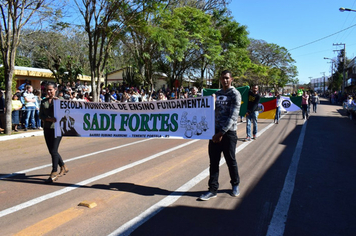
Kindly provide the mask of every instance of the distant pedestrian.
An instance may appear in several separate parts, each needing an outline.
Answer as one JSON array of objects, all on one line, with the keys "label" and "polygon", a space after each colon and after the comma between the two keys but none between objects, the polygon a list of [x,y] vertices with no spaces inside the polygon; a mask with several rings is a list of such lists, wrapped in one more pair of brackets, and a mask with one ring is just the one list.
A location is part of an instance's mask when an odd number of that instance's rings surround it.
[{"label": "distant pedestrian", "polygon": [[[247,136],[245,140],[243,141],[251,141],[251,137],[254,139],[258,138],[257,137],[257,133],[258,129],[257,124],[257,120],[259,113],[258,109],[258,105],[260,101],[260,96],[258,92],[258,86],[256,85],[255,84],[249,92],[248,97],[248,102],[246,116],[246,130]],[[252,124],[250,123],[253,123],[253,130],[252,132],[253,136],[251,136],[251,128]]]},{"label": "distant pedestrian", "polygon": [[241,103],[241,93],[231,85],[233,80],[230,71],[226,70],[221,73],[220,82],[223,88],[216,92],[215,107],[216,105],[215,114],[215,133],[211,140],[210,139],[208,148],[209,152],[210,166],[209,170],[210,174],[208,185],[209,185],[209,191],[201,195],[198,199],[205,201],[217,196],[217,191],[219,187],[218,179],[219,177],[219,164],[221,157],[221,153],[223,153],[227,164],[230,176],[232,188],[231,196],[237,196],[240,194],[238,186],[240,182],[235,154],[236,150],[237,139],[236,129],[237,131],[237,124]]},{"label": "distant pedestrian", "polygon": [[302,98],[302,112],[303,120],[305,120],[309,118],[308,109],[308,103],[309,97],[306,91],[303,91]]},{"label": "distant pedestrian", "polygon": [[317,92],[314,92],[314,94],[311,99],[311,100],[313,107],[313,112],[316,113],[317,113],[317,104],[321,103],[320,102],[319,96],[318,96]]},{"label": "distant pedestrian", "polygon": [[[46,181],[46,183],[51,183],[57,180],[60,176],[64,175],[69,171],[63,162],[62,158],[58,152],[59,145],[63,136],[55,137],[54,124],[58,120],[54,116],[54,110],[53,101],[57,99],[56,95],[57,87],[55,83],[49,82],[47,85],[47,97],[41,101],[40,112],[40,117],[42,121],[43,119],[44,125],[44,136],[48,150],[51,155],[52,161],[52,170],[50,176]],[[58,174],[58,164],[60,167],[60,171]]]}]

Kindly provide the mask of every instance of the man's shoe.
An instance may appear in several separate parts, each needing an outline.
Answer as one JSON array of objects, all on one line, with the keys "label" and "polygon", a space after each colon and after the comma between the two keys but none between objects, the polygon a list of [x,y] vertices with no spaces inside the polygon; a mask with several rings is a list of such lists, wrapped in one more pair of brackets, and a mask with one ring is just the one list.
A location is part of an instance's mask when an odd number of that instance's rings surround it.
[{"label": "man's shoe", "polygon": [[216,194],[215,194],[209,191],[209,192],[202,194],[199,198],[199,200],[206,201],[212,198],[214,198],[218,195]]},{"label": "man's shoe", "polygon": [[25,128],[24,131],[27,131],[29,129]]},{"label": "man's shoe", "polygon": [[249,137],[246,137],[244,141],[251,141],[251,137],[247,136]]},{"label": "man's shoe", "polygon": [[240,193],[238,185],[234,186],[232,188],[232,196],[236,197],[239,196]]},{"label": "man's shoe", "polygon": [[[257,138],[257,136],[255,135],[253,135],[253,139],[256,140]],[[278,123],[278,122],[277,121],[277,123]]]}]

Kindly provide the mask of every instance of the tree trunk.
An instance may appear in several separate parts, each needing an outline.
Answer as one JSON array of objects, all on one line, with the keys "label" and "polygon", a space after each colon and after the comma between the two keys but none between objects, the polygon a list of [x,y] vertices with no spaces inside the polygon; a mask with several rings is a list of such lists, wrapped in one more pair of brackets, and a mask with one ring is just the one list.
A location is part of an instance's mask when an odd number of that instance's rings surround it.
[{"label": "tree trunk", "polygon": [[5,108],[6,106],[5,120],[6,124],[5,129],[5,134],[10,135],[11,135],[12,129],[12,86],[12,81],[14,69],[10,69],[10,67],[7,72],[5,74],[5,82],[6,80],[5,89]]}]

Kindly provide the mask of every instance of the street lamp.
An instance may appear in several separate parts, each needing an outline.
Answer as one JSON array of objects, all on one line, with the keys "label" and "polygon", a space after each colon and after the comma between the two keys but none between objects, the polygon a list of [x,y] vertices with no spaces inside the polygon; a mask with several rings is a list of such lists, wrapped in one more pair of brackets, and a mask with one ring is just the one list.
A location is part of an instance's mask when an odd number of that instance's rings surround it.
[{"label": "street lamp", "polygon": [[347,8],[339,8],[340,12],[349,11],[351,11],[356,12],[356,10],[351,9]]}]

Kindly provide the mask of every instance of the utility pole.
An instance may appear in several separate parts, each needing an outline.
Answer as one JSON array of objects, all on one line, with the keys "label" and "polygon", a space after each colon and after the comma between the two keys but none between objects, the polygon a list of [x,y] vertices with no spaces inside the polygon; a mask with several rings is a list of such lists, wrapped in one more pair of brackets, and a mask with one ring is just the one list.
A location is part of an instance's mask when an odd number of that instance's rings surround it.
[{"label": "utility pole", "polygon": [[[321,72],[322,75],[323,73],[323,94],[325,94],[325,72]],[[320,84],[322,84],[321,82]]]},{"label": "utility pole", "polygon": [[[345,80],[346,72],[346,67],[345,69],[346,63],[346,44],[339,43],[337,44],[333,44],[333,46],[344,46],[343,53],[343,74],[342,89],[342,93],[341,93],[343,96],[345,88],[345,84],[346,78]],[[333,50],[336,51],[341,51],[339,50]]]}]

